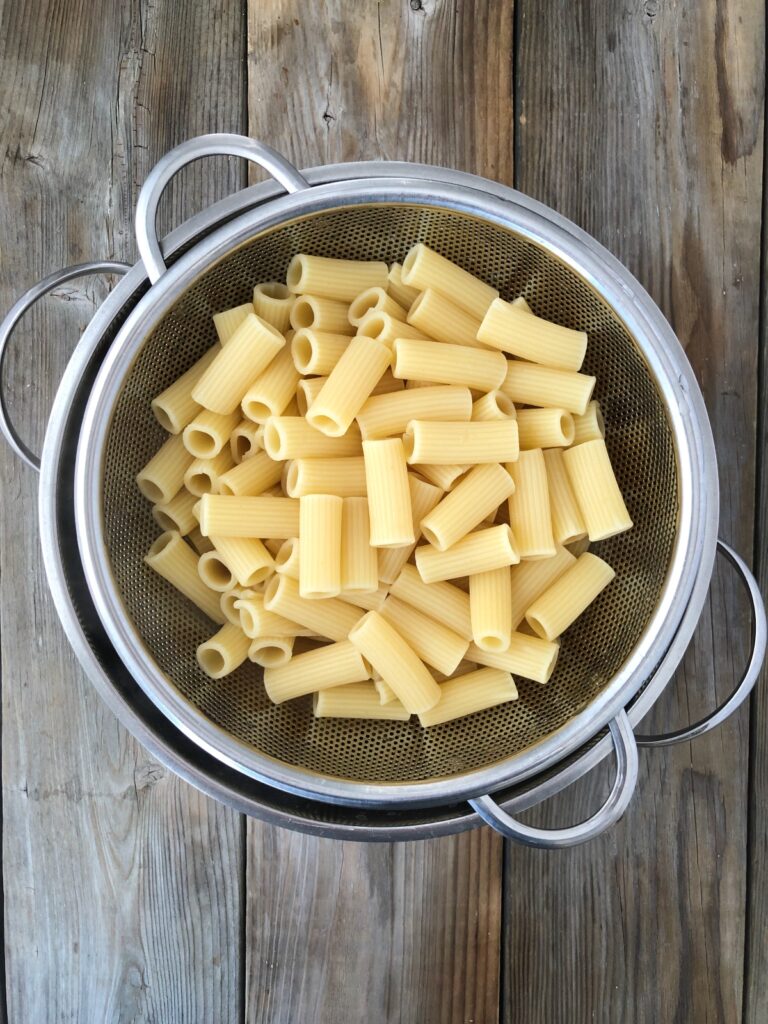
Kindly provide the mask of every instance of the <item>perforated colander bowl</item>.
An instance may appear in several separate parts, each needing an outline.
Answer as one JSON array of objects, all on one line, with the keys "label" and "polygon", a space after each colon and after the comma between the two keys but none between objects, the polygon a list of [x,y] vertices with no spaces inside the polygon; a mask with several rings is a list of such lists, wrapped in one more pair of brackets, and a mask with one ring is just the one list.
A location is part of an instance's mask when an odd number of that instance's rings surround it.
[{"label": "perforated colander bowl", "polygon": [[[116,651],[148,695],[174,723],[216,757],[256,779],[315,799],[361,806],[416,806],[479,797],[551,767],[611,724],[618,751],[625,750],[624,783],[633,774],[624,708],[640,690],[672,641],[697,577],[711,573],[717,517],[717,484],[711,433],[699,390],[681,348],[657,308],[631,275],[593,240],[547,209],[513,192],[505,201],[482,189],[424,178],[361,178],[310,187],[292,167],[254,143],[213,138],[181,147],[159,165],[142,192],[138,212],[138,242],[153,285],[127,318],[102,365],[84,416],[78,447],[75,508],[84,571],[98,612]],[[198,668],[194,650],[215,628],[142,560],[159,531],[134,478],[165,438],[150,410],[150,399],[188,368],[216,339],[211,314],[250,299],[255,282],[284,278],[289,260],[299,251],[344,258],[399,261],[420,240],[499,289],[504,299],[523,294],[538,315],[589,333],[586,371],[597,375],[596,395],[607,419],[606,441],[635,529],[594,547],[616,570],[616,579],[564,638],[556,672],[545,688],[519,679],[520,700],[424,731],[417,723],[313,719],[310,699],[273,706],[265,695],[258,668],[248,663],[227,679],[213,682]],[[214,232],[166,269],[153,230],[156,200],[179,165],[213,150],[238,153],[266,165],[291,192],[246,213]]]}]

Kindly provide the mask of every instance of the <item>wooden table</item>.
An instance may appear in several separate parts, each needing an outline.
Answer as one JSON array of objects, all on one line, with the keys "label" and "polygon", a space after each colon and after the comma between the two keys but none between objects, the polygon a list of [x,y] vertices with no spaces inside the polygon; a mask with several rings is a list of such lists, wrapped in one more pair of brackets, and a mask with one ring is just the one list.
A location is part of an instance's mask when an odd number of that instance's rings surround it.
[{"label": "wooden table", "polygon": [[[690,746],[642,754],[639,792],[620,826],[585,848],[549,854],[508,845],[488,830],[424,843],[389,846],[322,841],[263,826],[207,799],[152,760],[101,704],[69,650],[44,581],[36,527],[36,477],[1,450],[3,882],[7,1019],[12,1022],[259,1022],[263,1024],[510,1022],[766,1022],[768,1014],[768,686],[726,726]],[[2,173],[0,307],[56,267],[96,257],[136,259],[131,218],[138,188],[158,156],[183,139],[208,131],[244,132],[268,141],[301,165],[356,159],[413,160],[461,168],[516,186],[578,222],[628,265],[664,309],[687,351],[706,399],[720,456],[721,534],[768,576],[765,345],[760,269],[763,204],[764,4],[759,0],[547,0],[362,0],[358,3],[263,0],[155,1],[0,3]],[[13,412],[36,444],[65,359],[105,292],[102,280],[67,285],[25,320],[7,374]],[[684,665],[647,724],[658,729],[688,722],[722,699],[747,656],[748,629],[738,586],[718,569],[707,609]],[[243,166],[224,159],[195,164],[174,182],[162,210],[165,228],[247,182]],[[528,816],[539,823],[571,822],[596,805],[609,779],[609,767]]]}]

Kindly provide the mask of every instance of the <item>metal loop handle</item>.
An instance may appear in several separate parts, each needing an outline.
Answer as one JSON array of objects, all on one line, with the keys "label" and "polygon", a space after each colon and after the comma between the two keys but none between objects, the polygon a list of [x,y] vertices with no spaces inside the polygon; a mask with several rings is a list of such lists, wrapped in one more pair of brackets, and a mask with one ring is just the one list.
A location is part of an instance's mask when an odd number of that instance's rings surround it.
[{"label": "metal loop handle", "polygon": [[129,264],[116,261],[97,261],[75,265],[50,274],[28,290],[17,300],[0,324],[0,431],[17,456],[32,469],[39,471],[40,459],[22,440],[11,421],[6,399],[3,381],[3,370],[9,341],[16,326],[24,314],[42,297],[63,283],[80,277],[98,273],[123,275],[131,269]]},{"label": "metal loop handle", "polygon": [[758,678],[766,652],[767,632],[765,606],[756,579],[743,560],[733,549],[722,540],[717,540],[718,553],[722,553],[736,570],[749,596],[752,618],[751,655],[747,666],[733,693],[715,710],[694,724],[667,734],[649,735],[636,735],[636,743],[643,747],[663,747],[694,739],[708,732],[721,724],[737,710],[749,695]]},{"label": "metal loop handle", "polygon": [[638,774],[638,753],[632,728],[626,711],[622,709],[609,725],[616,756],[617,773],[611,792],[603,805],[593,816],[574,826],[557,829],[536,828],[522,823],[503,810],[489,794],[468,801],[486,823],[506,837],[527,846],[549,849],[565,848],[581,844],[596,838],[619,820],[628,806],[636,785]]},{"label": "metal loop handle", "polygon": [[309,188],[309,183],[290,162],[269,146],[244,136],[226,133],[217,133],[197,137],[184,142],[167,153],[154,167],[147,178],[139,194],[136,209],[136,232],[138,249],[151,283],[156,283],[167,270],[156,231],[156,215],[160,198],[167,185],[176,173],[187,164],[206,156],[225,155],[241,157],[263,168],[290,193]]}]

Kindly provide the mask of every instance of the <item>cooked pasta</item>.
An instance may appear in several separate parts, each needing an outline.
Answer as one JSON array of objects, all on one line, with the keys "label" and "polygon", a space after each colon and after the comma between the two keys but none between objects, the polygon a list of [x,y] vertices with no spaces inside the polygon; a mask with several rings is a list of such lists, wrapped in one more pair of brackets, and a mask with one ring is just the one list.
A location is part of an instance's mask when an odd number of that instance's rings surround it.
[{"label": "cooked pasta", "polygon": [[467,657],[481,665],[501,669],[541,684],[547,683],[553,673],[559,652],[559,643],[517,632],[512,632],[506,651],[491,651],[483,649],[473,643],[468,646]]},{"label": "cooked pasta", "polygon": [[241,404],[244,415],[255,422],[262,423],[269,417],[283,414],[296,393],[299,380],[299,372],[294,364],[291,345],[286,344],[244,394]]},{"label": "cooked pasta", "polygon": [[423,581],[428,583],[453,579],[512,565],[521,560],[514,536],[509,526],[503,524],[471,533],[443,552],[430,545],[418,546],[415,553],[416,564]]},{"label": "cooked pasta", "polygon": [[391,625],[421,659],[429,665],[448,676],[455,670],[467,651],[468,641],[445,625],[436,621],[417,609],[389,595],[379,611],[382,618]]},{"label": "cooked pasta", "polygon": [[336,597],[341,589],[341,543],[343,499],[334,494],[305,495],[299,499],[300,514],[299,538],[301,546],[301,556],[299,570],[299,590],[301,598],[312,599]]},{"label": "cooked pasta", "polygon": [[414,542],[407,545],[378,549],[378,574],[381,581],[387,584],[394,583],[416,546],[416,540],[421,534],[421,520],[437,505],[444,493],[441,488],[422,480],[413,473],[408,473],[408,483],[411,500],[412,520],[414,532]]},{"label": "cooked pasta", "polygon": [[213,322],[221,345],[227,344],[237,329],[249,315],[254,313],[253,304],[249,302],[227,310],[222,311],[213,315]]},{"label": "cooked pasta", "polygon": [[299,294],[309,293],[350,302],[358,295],[366,289],[377,286],[386,289],[388,281],[388,265],[382,262],[334,259],[301,253],[294,256],[288,267],[286,281],[291,292]]},{"label": "cooked pasta", "polygon": [[285,574],[296,580],[299,580],[300,549],[299,538],[289,538],[283,541],[279,549],[274,557],[276,572]]},{"label": "cooked pasta", "polygon": [[370,526],[368,500],[363,497],[348,497],[343,499],[341,541],[341,590],[344,597],[358,593],[375,593],[378,589],[378,554],[376,548],[372,547],[370,541]]},{"label": "cooked pasta", "polygon": [[199,525],[193,509],[198,497],[183,488],[168,502],[154,505],[152,509],[152,515],[162,531],[177,530],[182,537],[189,534]]},{"label": "cooked pasta", "polygon": [[229,440],[231,453],[235,464],[239,464],[256,454],[262,446],[263,424],[257,424],[245,418],[233,429]]},{"label": "cooked pasta", "polygon": [[373,338],[391,349],[394,342],[397,338],[403,338],[423,340],[431,340],[415,327],[394,317],[383,311],[370,311],[363,318],[357,327],[357,335]]},{"label": "cooked pasta", "polygon": [[471,417],[472,421],[487,421],[507,419],[517,419],[517,414],[513,402],[500,390],[493,390],[482,396],[473,403]]},{"label": "cooked pasta", "polygon": [[291,343],[291,356],[297,373],[305,374],[328,375],[338,362],[341,356],[350,344],[351,338],[346,335],[319,331],[309,328],[304,328],[296,331]]},{"label": "cooked pasta", "polygon": [[258,451],[251,457],[223,473],[218,479],[218,491],[221,495],[242,496],[257,496],[281,481],[282,464],[271,459],[265,451]]},{"label": "cooked pasta", "polygon": [[226,622],[217,633],[207,641],[199,645],[197,649],[197,660],[202,670],[213,679],[219,679],[231,673],[247,659],[250,641],[237,626]]},{"label": "cooked pasta", "polygon": [[363,439],[380,439],[403,433],[411,420],[469,421],[472,411],[472,399],[470,390],[465,387],[447,385],[428,387],[412,391],[404,390],[369,398],[356,416]]},{"label": "cooked pasta", "polygon": [[587,536],[586,527],[573,492],[564,462],[562,450],[555,448],[544,450],[544,459],[546,468],[553,536],[556,543],[566,545]]},{"label": "cooked pasta", "polygon": [[431,727],[517,699],[518,692],[511,674],[500,669],[485,667],[445,681],[440,687],[441,693],[439,702],[430,709],[419,714],[420,724],[424,727]]},{"label": "cooked pasta", "polygon": [[358,683],[324,689],[316,692],[313,699],[313,713],[316,718],[376,719],[399,721],[408,721],[410,714],[397,699],[382,705],[377,691],[373,683]]},{"label": "cooked pasta", "polygon": [[450,493],[421,520],[421,528],[428,541],[438,549],[444,551],[465,536],[512,494],[515,485],[509,472],[498,463],[474,466]]},{"label": "cooked pasta", "polygon": [[402,282],[402,265],[398,263],[393,263],[389,270],[388,279],[388,294],[403,308],[408,310],[419,295],[419,290],[415,288],[410,287]]},{"label": "cooked pasta", "polygon": [[305,626],[316,634],[337,641],[346,639],[354,625],[358,622],[364,613],[352,606],[336,598],[321,600],[307,600],[300,597],[298,581],[284,574],[277,574],[270,579],[264,592],[264,604],[266,609]]},{"label": "cooked pasta", "polygon": [[201,499],[200,529],[204,536],[210,536],[283,539],[299,535],[299,502],[293,498],[254,496],[243,497],[205,494]]},{"label": "cooked pasta", "polygon": [[367,440],[363,442],[364,461],[370,521],[370,544],[375,547],[398,547],[415,541],[407,468],[403,441],[399,438],[379,440]]},{"label": "cooked pasta", "polygon": [[307,636],[311,633],[307,628],[280,615],[266,609],[264,603],[264,595],[251,591],[244,591],[234,603],[234,607],[237,612],[241,629],[251,640],[262,636],[271,637],[286,637]]},{"label": "cooked pasta", "polygon": [[205,371],[193,389],[192,398],[207,410],[224,415],[229,414],[239,407],[244,395],[286,344],[285,336],[253,313],[247,315],[228,342],[219,352]]},{"label": "cooked pasta", "polygon": [[362,454],[360,432],[354,422],[344,435],[331,437],[314,428],[301,416],[274,416],[266,419],[263,439],[265,452],[271,459],[281,461],[303,458],[340,458]]},{"label": "cooked pasta", "polygon": [[348,317],[348,304],[334,299],[312,295],[302,295],[295,300],[291,311],[290,318],[292,328],[296,331],[309,328],[326,333],[348,335],[354,334],[355,329],[350,323]]},{"label": "cooked pasta", "polygon": [[633,525],[614,474],[604,440],[597,439],[574,446],[563,453],[563,459],[575,498],[583,517],[589,538],[591,542],[605,539],[630,529]]},{"label": "cooked pasta", "polygon": [[578,445],[588,441],[603,439],[605,435],[605,425],[598,400],[593,400],[588,403],[585,413],[581,416],[574,416],[574,432],[573,445]]},{"label": "cooked pasta", "polygon": [[218,344],[212,347],[183,374],[179,377],[167,388],[152,400],[151,407],[158,422],[168,433],[177,434],[201,411],[201,406],[191,397],[191,392],[221,348]]},{"label": "cooked pasta", "polygon": [[210,539],[217,554],[230,571],[239,585],[246,588],[251,587],[267,578],[274,570],[274,562],[273,558],[260,539],[252,538],[240,538],[212,535]]},{"label": "cooked pasta", "polygon": [[446,343],[474,348],[482,347],[477,339],[480,321],[440,293],[428,287],[416,299],[410,307],[407,317],[407,322],[435,340]]},{"label": "cooked pasta", "polygon": [[545,407],[562,407],[572,414],[581,415],[585,412],[596,383],[595,377],[573,371],[563,370],[511,359],[506,365],[506,374],[502,382],[498,386],[516,404],[520,404]]},{"label": "cooked pasta", "polygon": [[362,655],[350,641],[341,641],[296,656],[283,666],[266,669],[264,676],[264,686],[270,700],[277,704],[326,689],[364,681],[370,679],[370,673]]},{"label": "cooked pasta", "polygon": [[497,290],[461,268],[422,243],[417,243],[409,251],[403,261],[401,274],[402,282],[408,286],[423,290],[431,288],[446,296],[479,320],[483,318],[492,301],[499,295]]},{"label": "cooked pasta", "polygon": [[308,409],[319,393],[327,379],[326,375],[317,377],[307,378],[300,379],[298,384],[296,394],[299,415],[305,416]]},{"label": "cooked pasta", "polygon": [[507,464],[507,468],[514,482],[515,488],[508,500],[510,525],[516,537],[520,559],[552,558],[555,554],[555,542],[553,537],[546,467],[541,448],[521,452],[517,462]]},{"label": "cooked pasta", "polygon": [[168,503],[183,486],[184,476],[193,458],[185,447],[181,437],[176,435],[168,438],[156,454],[137,475],[136,482],[144,497],[154,503]]},{"label": "cooked pasta", "polygon": [[219,605],[219,595],[204,584],[198,572],[198,557],[176,531],[167,531],[157,538],[149,550],[144,560],[152,569],[169,582],[213,621],[222,624],[225,620]]},{"label": "cooked pasta", "polygon": [[530,310],[515,306],[497,298],[490,305],[476,334],[480,342],[524,360],[556,368],[577,371],[581,368],[587,348],[587,333],[570,329],[535,316]]},{"label": "cooked pasta", "polygon": [[502,353],[414,339],[400,336],[393,343],[394,362],[393,373],[395,377],[464,386],[479,389],[485,392],[500,388],[508,374],[507,361]]},{"label": "cooked pasta", "polygon": [[472,640],[470,597],[453,584],[446,582],[435,582],[428,584],[424,582],[415,566],[406,563],[397,579],[390,588],[390,594],[414,608],[420,610],[431,619],[443,624],[466,640]]},{"label": "cooked pasta", "polygon": [[206,409],[202,409],[197,415],[184,429],[182,436],[184,446],[192,457],[199,458],[213,458],[225,447],[232,433],[238,425],[240,420],[240,411],[236,410],[229,414],[220,414]]},{"label": "cooked pasta", "polygon": [[253,294],[253,307],[256,314],[284,335],[290,326],[290,314],[295,297],[284,283],[273,281],[256,284]]},{"label": "cooked pasta", "polygon": [[528,607],[525,617],[528,624],[538,636],[551,641],[556,639],[576,620],[615,577],[615,572],[607,563],[593,554],[586,552],[542,594]]},{"label": "cooked pasta", "polygon": [[520,450],[561,448],[566,447],[572,443],[574,435],[574,421],[570,413],[561,408],[531,408],[520,410],[517,416]]},{"label": "cooked pasta", "polygon": [[372,311],[385,313],[398,320],[405,321],[407,311],[382,287],[376,286],[365,290],[354,298],[349,307],[348,315],[351,325],[358,326],[367,313]]},{"label": "cooked pasta", "polygon": [[295,640],[294,636],[274,637],[263,636],[251,640],[248,652],[248,657],[250,661],[265,668],[276,667],[287,663],[291,660]]},{"label": "cooked pasta", "polygon": [[298,459],[288,462],[284,478],[284,490],[293,499],[308,494],[328,493],[329,481],[333,481],[333,493],[341,497],[366,496],[367,492],[365,468],[363,456],[357,457]]},{"label": "cooked pasta", "polygon": [[511,624],[513,630],[517,629],[522,621],[529,606],[556,580],[570,567],[575,563],[576,559],[564,546],[556,545],[554,557],[531,561],[523,561],[511,568],[512,601]]},{"label": "cooked pasta", "polygon": [[194,459],[187,469],[184,476],[184,485],[191,494],[200,497],[205,493],[218,493],[221,477],[235,466],[229,447],[225,445],[217,455],[210,459]]},{"label": "cooked pasta", "polygon": [[334,367],[320,392],[307,412],[307,420],[315,428],[332,437],[337,437],[347,432],[353,420],[369,397],[376,383],[390,364],[391,356],[388,348],[380,342],[370,338],[357,336],[352,341]]},{"label": "cooked pasta", "polygon": [[469,576],[470,609],[473,639],[475,645],[484,650],[497,652],[506,650],[509,645],[511,633],[511,606],[512,598],[510,568],[506,566]]}]

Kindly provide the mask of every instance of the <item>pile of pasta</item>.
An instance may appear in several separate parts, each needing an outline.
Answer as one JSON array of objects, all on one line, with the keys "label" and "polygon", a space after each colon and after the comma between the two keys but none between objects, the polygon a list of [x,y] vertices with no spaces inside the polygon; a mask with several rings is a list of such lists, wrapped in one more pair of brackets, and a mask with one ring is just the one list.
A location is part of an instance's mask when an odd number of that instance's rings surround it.
[{"label": "pile of pasta", "polygon": [[219,342],[151,403],[156,417],[171,436],[136,478],[163,532],[145,561],[221,628],[197,649],[198,665],[214,680],[228,675],[248,659],[262,666],[265,691],[275,704],[313,693],[315,716],[404,720],[415,714],[426,728],[518,698],[514,675],[544,685],[552,675],[562,634],[614,578],[614,570],[586,547],[633,526],[605,449],[603,417],[592,395],[596,378],[581,372],[588,336],[535,316],[523,298],[504,302],[496,290],[419,242],[399,264],[337,260],[299,253],[289,264],[286,283],[257,284],[251,302],[213,316]]}]

